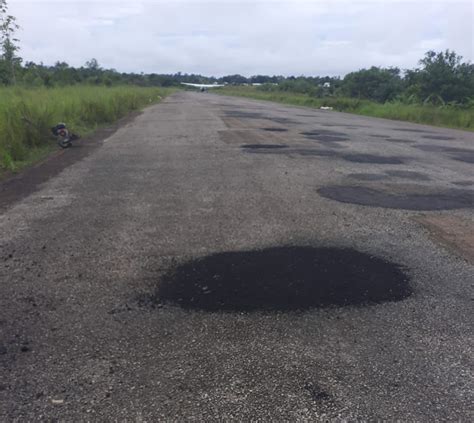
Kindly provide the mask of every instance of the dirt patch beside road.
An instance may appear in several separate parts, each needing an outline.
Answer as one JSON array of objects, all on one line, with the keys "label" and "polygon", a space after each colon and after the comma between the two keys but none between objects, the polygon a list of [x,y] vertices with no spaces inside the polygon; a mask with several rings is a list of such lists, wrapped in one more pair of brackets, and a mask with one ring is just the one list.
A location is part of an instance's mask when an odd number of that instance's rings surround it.
[{"label": "dirt patch beside road", "polygon": [[464,258],[474,264],[474,233],[472,229],[472,222],[455,216],[439,215],[423,215],[414,218],[414,220],[422,224],[429,232],[433,239]]}]

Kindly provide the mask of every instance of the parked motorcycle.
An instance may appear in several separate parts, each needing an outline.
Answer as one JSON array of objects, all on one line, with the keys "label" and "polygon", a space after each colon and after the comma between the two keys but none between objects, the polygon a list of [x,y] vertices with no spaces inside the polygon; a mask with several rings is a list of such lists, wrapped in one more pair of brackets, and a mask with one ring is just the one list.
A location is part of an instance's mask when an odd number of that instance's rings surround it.
[{"label": "parked motorcycle", "polygon": [[64,123],[58,123],[55,127],[51,128],[51,131],[55,137],[56,136],[58,144],[61,148],[68,148],[72,146],[72,141],[73,141],[79,138],[79,136],[70,132]]}]

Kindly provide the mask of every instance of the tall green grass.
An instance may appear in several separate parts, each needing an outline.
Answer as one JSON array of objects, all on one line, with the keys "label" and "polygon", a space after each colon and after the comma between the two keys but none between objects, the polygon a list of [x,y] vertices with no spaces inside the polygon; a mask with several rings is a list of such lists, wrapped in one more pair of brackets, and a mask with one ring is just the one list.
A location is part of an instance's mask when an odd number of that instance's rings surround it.
[{"label": "tall green grass", "polygon": [[318,98],[303,94],[279,91],[265,91],[252,87],[224,87],[213,91],[221,94],[238,96],[287,104],[319,108],[323,106],[332,107],[338,111],[383,118],[446,127],[468,130],[474,131],[474,109],[462,109],[454,107],[438,107],[426,105],[410,105],[397,102],[392,102],[381,104],[367,100],[339,97],[332,97]]},{"label": "tall green grass", "polygon": [[55,149],[55,144],[50,132],[50,128],[59,122],[65,122],[72,131],[81,135],[86,135],[101,125],[111,123],[131,112],[158,101],[172,90],[167,89],[138,87],[131,86],[113,87],[72,86],[59,88],[37,88],[33,89],[21,88],[0,88],[0,168],[7,169],[14,169],[45,154],[48,150],[48,145]]}]

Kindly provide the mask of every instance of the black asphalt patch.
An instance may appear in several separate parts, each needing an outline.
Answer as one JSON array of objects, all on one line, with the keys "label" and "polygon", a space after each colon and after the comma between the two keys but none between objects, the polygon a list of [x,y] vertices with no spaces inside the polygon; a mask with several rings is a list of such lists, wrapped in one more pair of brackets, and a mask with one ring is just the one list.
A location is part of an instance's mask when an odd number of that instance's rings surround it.
[{"label": "black asphalt patch", "polygon": [[425,151],[430,152],[453,153],[450,157],[455,160],[464,162],[469,163],[474,163],[474,150],[472,149],[454,147],[450,147],[435,145],[423,144],[425,145],[418,145],[413,147]]},{"label": "black asphalt patch", "polygon": [[353,174],[348,174],[347,176],[354,179],[368,181],[374,181],[386,179],[388,178],[388,176],[384,174],[376,174],[356,173],[351,173]]},{"label": "black asphalt patch", "polygon": [[246,149],[281,149],[289,147],[287,145],[277,144],[245,144],[241,146],[241,148]]},{"label": "black asphalt patch", "polygon": [[414,171],[400,170],[391,170],[384,172],[388,175],[400,178],[404,178],[412,180],[419,180],[428,181],[432,179],[428,177],[428,176],[419,172]]},{"label": "black asphalt patch", "polygon": [[474,153],[474,150],[465,148],[451,147],[436,145],[427,144],[423,144],[414,146],[413,147],[423,151],[432,152],[436,152],[457,153]]},{"label": "black asphalt patch", "polygon": [[[397,156],[382,156],[367,154],[360,154],[354,153],[352,154],[342,153],[333,149],[332,150],[326,149],[294,148],[283,148],[289,146],[275,144],[274,148],[272,144],[250,144],[241,146],[244,150],[252,153],[271,154],[299,155],[302,156],[329,157],[340,158],[350,162],[378,164],[403,164],[405,159]],[[336,144],[331,143],[330,147],[336,147]],[[272,149],[282,149],[276,152]]]},{"label": "black asphalt patch", "polygon": [[[285,155],[289,156],[293,155],[306,156],[329,157],[336,157],[341,156],[339,152],[333,150],[329,150],[298,148],[287,148],[286,149],[287,145],[283,145],[284,148],[280,147],[268,148],[264,147],[268,144],[255,144],[263,147],[245,148],[245,145],[241,146],[243,151],[254,154],[260,154]],[[250,146],[254,146],[251,143]],[[281,145],[277,144],[275,145],[281,146]]]},{"label": "black asphalt patch", "polygon": [[304,385],[304,389],[308,392],[312,400],[320,404],[323,402],[330,401],[332,398],[330,394],[323,390],[315,384],[310,382],[309,382]]},{"label": "black asphalt patch", "polygon": [[[384,164],[404,164],[404,158],[397,156],[382,156],[367,154],[363,154],[351,153],[353,154],[342,153],[338,151],[325,149],[325,150],[320,149],[290,148],[283,150],[284,147],[288,147],[287,145],[283,145],[273,144],[248,144],[240,146],[245,150],[252,153],[273,154],[281,154],[306,156],[327,157],[341,158],[347,161],[359,163]],[[281,151],[269,151],[272,149],[281,149]],[[331,147],[336,147],[336,144],[331,143]],[[256,150],[262,150],[260,151],[254,151]]]},{"label": "black asphalt patch", "polygon": [[458,186],[469,186],[474,185],[474,181],[462,180],[464,181],[455,181],[451,183]]},{"label": "black asphalt patch", "polygon": [[345,154],[340,157],[347,161],[361,163],[384,164],[403,164],[404,162],[403,158],[396,156],[383,156],[368,154]]},{"label": "black asphalt patch", "polygon": [[431,135],[423,135],[425,136],[421,136],[426,139],[439,140],[456,140],[454,139],[456,138],[447,136]]},{"label": "black asphalt patch", "polygon": [[424,133],[428,134],[433,133],[430,131],[418,129],[399,128],[392,128],[392,130],[404,132],[420,133]]},{"label": "black asphalt patch", "polygon": [[461,153],[454,155],[450,156],[455,160],[460,161],[468,163],[474,163],[474,151],[472,151],[468,153]]},{"label": "black asphalt patch", "polygon": [[187,309],[195,309],[209,311],[281,311],[304,310],[318,307],[339,306],[361,306],[386,302],[400,301],[411,295],[409,280],[398,265],[373,256],[350,249],[331,248],[295,247],[272,247],[265,250],[218,253],[186,262],[168,272],[162,279],[159,285],[156,301],[160,303],[172,303]]},{"label": "black asphalt patch", "polygon": [[346,124],[340,123],[336,124],[326,123],[321,123],[321,126],[330,127],[342,127],[350,129],[365,128],[369,127],[367,125],[351,124]]},{"label": "black asphalt patch", "polygon": [[345,133],[329,130],[321,129],[317,129],[319,130],[316,130],[301,132],[301,134],[307,137],[318,137],[323,135],[326,136],[332,136],[347,137],[347,134]]},{"label": "black asphalt patch", "polygon": [[234,111],[226,111],[225,114],[228,117],[242,118],[253,119],[262,119],[265,117],[260,113],[254,112]]},{"label": "black asphalt patch", "polygon": [[317,130],[302,132],[300,133],[306,138],[312,140],[331,143],[335,143],[343,141],[348,141],[349,139],[345,133],[328,130],[322,129]]},{"label": "black asphalt patch", "polygon": [[340,142],[334,141],[329,141],[331,142],[316,140],[318,141],[314,140],[317,142],[321,145],[328,148],[332,148],[341,149],[347,148],[349,147],[345,144],[341,144]]},{"label": "black asphalt patch", "polygon": [[465,208],[474,208],[474,191],[458,189],[454,189],[439,191],[435,193],[412,193],[400,194],[387,192],[359,186],[327,186],[319,189],[318,192],[323,197],[341,202],[369,206],[397,209],[416,210],[445,210]]},{"label": "black asphalt patch", "polygon": [[265,131],[274,132],[285,132],[289,130],[285,128],[270,127],[267,127],[265,128],[261,128]]},{"label": "black asphalt patch", "polygon": [[349,138],[341,136],[326,135],[322,135],[312,136],[305,135],[306,138],[317,141],[330,142],[334,142],[347,141],[350,139]]}]

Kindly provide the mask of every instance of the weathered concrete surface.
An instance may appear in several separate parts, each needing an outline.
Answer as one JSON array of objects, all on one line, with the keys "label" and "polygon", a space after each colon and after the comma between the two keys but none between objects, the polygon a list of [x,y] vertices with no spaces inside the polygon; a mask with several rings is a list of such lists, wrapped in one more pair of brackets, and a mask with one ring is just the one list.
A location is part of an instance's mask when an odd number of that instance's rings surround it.
[{"label": "weathered concrete surface", "polygon": [[[472,397],[472,286],[474,267],[460,252],[467,241],[450,234],[449,243],[458,247],[446,249],[416,218],[420,211],[362,205],[321,197],[317,191],[327,187],[363,187],[366,193],[391,195],[385,207],[408,195],[412,205],[421,200],[424,216],[440,216],[446,232],[446,222],[473,222],[473,165],[469,162],[474,144],[472,133],[196,93],[180,93],[151,108],[106,141],[103,146],[43,184],[39,189],[5,209],[0,216],[0,420],[146,420],[321,420],[325,418],[411,420],[470,420]],[[310,309],[303,312],[220,312],[194,311],[152,301],[162,275],[183,262],[215,253],[243,251],[285,245],[353,249],[400,265],[411,280],[412,295],[400,301],[370,305]],[[245,144],[288,145],[282,148],[240,148]],[[452,211],[442,209],[460,197]],[[260,128],[282,128],[288,131],[264,130]],[[429,210],[430,198],[438,211]]]}]

